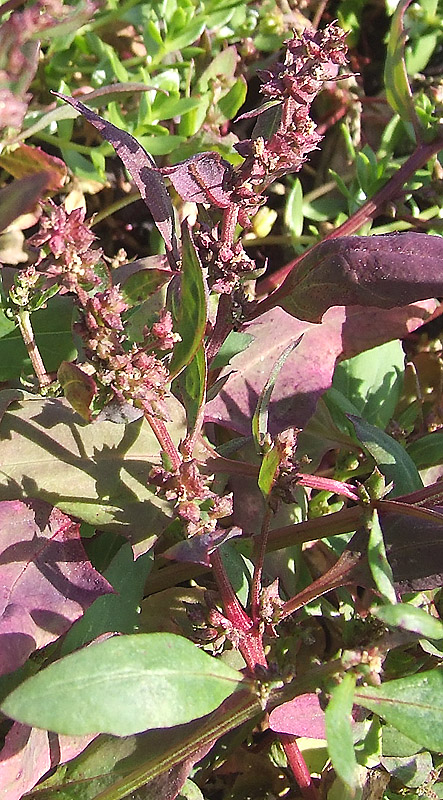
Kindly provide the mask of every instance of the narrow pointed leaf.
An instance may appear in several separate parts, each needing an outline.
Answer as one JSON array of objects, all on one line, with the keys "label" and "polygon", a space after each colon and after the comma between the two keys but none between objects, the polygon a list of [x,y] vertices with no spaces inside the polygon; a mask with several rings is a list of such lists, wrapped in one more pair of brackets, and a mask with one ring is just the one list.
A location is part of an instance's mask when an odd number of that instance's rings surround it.
[{"label": "narrow pointed leaf", "polygon": [[404,14],[412,0],[401,0],[396,9],[393,16],[388,40],[384,74],[386,89],[386,97],[391,107],[402,119],[406,123],[411,123],[417,132],[420,128],[419,121],[415,109],[405,63],[405,50],[406,32],[404,26]]},{"label": "narrow pointed leaf", "polygon": [[373,509],[371,518],[368,522],[369,535],[368,548],[368,559],[370,570],[376,586],[382,597],[388,602],[393,604],[397,603],[392,570],[387,558],[382,529],[380,525],[377,509]]},{"label": "narrow pointed leaf", "polygon": [[441,752],[443,748],[443,669],[440,668],[388,682],[377,687],[358,687],[355,694],[355,701],[381,716],[384,720],[421,745],[431,750]]},{"label": "narrow pointed leaf", "polygon": [[352,790],[356,789],[358,782],[358,766],[354,750],[351,718],[355,687],[355,677],[348,673],[344,677],[341,683],[335,687],[325,713],[326,730],[328,745],[328,750],[332,763],[337,774],[346,785]]},{"label": "narrow pointed leaf", "polygon": [[257,450],[260,450],[264,437],[268,431],[268,413],[271,396],[277,379],[285,362],[301,341],[302,336],[299,336],[296,341],[289,344],[281,354],[274,365],[270,374],[260,394],[252,420],[252,432]]},{"label": "narrow pointed leaf", "polygon": [[351,236],[325,241],[316,246],[287,277],[275,296],[275,301],[296,318],[315,322],[320,321],[326,310],[333,306],[368,306],[388,309],[443,295],[443,237],[410,232],[365,237]]},{"label": "narrow pointed leaf", "polygon": [[9,695],[3,705],[2,710],[6,715],[24,723],[61,733],[78,735],[101,732],[124,736],[152,728],[164,728],[185,723],[210,713],[240,686],[242,678],[241,674],[199,649],[185,638],[172,634],[154,633],[118,636],[93,644],[54,663],[27,680]]},{"label": "narrow pointed leaf", "polygon": [[88,120],[115,149],[133,179],[152,215],[155,223],[165,242],[166,248],[170,258],[171,265],[174,266],[178,258],[178,249],[174,226],[174,214],[171,201],[161,174],[152,158],[137,141],[132,135],[121,130],[116,126],[105,120],[78,100],[60,93],[54,92],[56,96],[68,103]]},{"label": "narrow pointed leaf", "polygon": [[175,345],[169,369],[172,376],[177,375],[193,358],[202,343],[207,321],[207,290],[201,266],[191,235],[188,225],[185,221],[182,228],[183,253],[182,260],[182,271],[178,285],[173,287],[172,298],[172,311],[174,319],[174,330],[181,336],[181,341]]}]

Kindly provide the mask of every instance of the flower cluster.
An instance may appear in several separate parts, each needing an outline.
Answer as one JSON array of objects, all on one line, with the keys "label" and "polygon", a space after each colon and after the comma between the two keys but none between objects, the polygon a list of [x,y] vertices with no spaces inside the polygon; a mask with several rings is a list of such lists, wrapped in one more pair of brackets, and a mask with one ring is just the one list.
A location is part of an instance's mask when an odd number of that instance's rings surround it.
[{"label": "flower cluster", "polygon": [[[243,183],[266,184],[280,175],[299,170],[306,158],[307,154],[316,148],[321,136],[315,131],[315,124],[310,115],[311,105],[325,82],[336,78],[340,66],[346,64],[346,33],[335,25],[330,25],[326,29],[315,31],[305,30],[300,37],[296,35],[287,42],[284,62],[277,62],[271,69],[260,71],[259,76],[264,82],[260,90],[267,99],[280,105],[281,116],[277,130],[267,139],[261,136],[240,142],[236,148],[246,161],[236,170],[240,188]],[[259,115],[267,110],[266,104],[254,114]]]},{"label": "flower cluster", "polygon": [[160,467],[154,467],[150,474],[150,483],[158,488],[167,500],[175,500],[175,512],[185,525],[186,531],[189,536],[197,533],[206,533],[215,529],[218,519],[231,515],[233,510],[231,494],[220,497],[209,489],[208,483],[212,478],[201,476],[197,462],[193,459],[182,461],[176,472],[170,472]]},{"label": "flower cluster", "polygon": [[165,398],[169,374],[167,367],[156,353],[170,350],[179,337],[173,330],[172,315],[164,308],[151,328],[145,327],[143,343],[131,346],[126,337],[122,315],[129,309],[119,287],[112,285],[111,276],[104,263],[102,249],[90,249],[95,237],[84,221],[85,213],[82,209],[76,209],[69,213],[62,207],[51,203],[41,218],[39,231],[28,241],[31,245],[43,248],[37,263],[46,275],[49,284],[56,282],[64,290],[73,292],[81,312],[80,320],[76,324],[76,329],[83,339],[85,354],[95,370],[94,379],[101,389],[104,401],[112,396],[142,408],[155,416],[167,418]]}]

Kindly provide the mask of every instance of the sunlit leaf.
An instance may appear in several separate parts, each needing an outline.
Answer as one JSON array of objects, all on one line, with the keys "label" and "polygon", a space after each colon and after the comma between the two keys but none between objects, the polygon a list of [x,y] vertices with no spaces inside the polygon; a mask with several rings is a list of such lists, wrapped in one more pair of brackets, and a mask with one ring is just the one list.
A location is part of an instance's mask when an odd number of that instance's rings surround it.
[{"label": "sunlit leaf", "polygon": [[435,669],[385,683],[377,687],[366,686],[357,688],[355,694],[355,701],[378,714],[390,724],[426,748],[440,752],[443,748],[443,668]]},{"label": "sunlit leaf", "polygon": [[238,688],[242,679],[241,674],[200,650],[185,638],[171,634],[154,633],[113,637],[86,647],[55,662],[27,680],[9,695],[1,708],[6,715],[24,723],[62,733],[78,735],[101,732],[124,736],[151,728],[163,728],[185,723],[209,713]]}]

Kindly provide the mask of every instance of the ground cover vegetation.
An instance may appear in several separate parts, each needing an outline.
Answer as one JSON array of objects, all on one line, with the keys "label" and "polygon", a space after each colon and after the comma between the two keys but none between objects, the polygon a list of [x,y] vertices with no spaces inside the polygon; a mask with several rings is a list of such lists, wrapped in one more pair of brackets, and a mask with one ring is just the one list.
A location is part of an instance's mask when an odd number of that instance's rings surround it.
[{"label": "ground cover vegetation", "polygon": [[395,800],[406,797],[443,798],[443,489],[443,380],[441,302],[443,294],[441,22],[436,0],[301,2],[218,0],[6,1],[0,8],[0,257],[2,277],[0,321],[0,570],[2,593],[0,623],[0,797],[4,800],[149,800],[274,800]]}]

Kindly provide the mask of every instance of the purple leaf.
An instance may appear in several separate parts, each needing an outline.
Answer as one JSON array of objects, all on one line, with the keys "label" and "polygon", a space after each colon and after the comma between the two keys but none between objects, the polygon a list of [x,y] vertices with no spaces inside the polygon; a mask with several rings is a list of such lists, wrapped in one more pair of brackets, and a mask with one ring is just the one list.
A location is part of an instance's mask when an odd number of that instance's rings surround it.
[{"label": "purple leaf", "polygon": [[168,176],[176,191],[184,201],[209,204],[221,208],[229,207],[231,200],[229,185],[232,174],[232,166],[217,153],[213,152],[204,152],[196,155],[171,167],[166,167],[161,170],[163,174]]},{"label": "purple leaf", "polygon": [[443,295],[443,237],[417,233],[408,232],[367,237],[349,236],[322,242],[311,251],[287,277],[275,295],[275,301],[296,318],[316,322],[320,321],[326,310],[333,306],[369,306],[381,308],[392,308]]},{"label": "purple leaf", "polygon": [[144,149],[131,134],[125,132],[105,120],[78,100],[60,93],[52,92],[57,96],[69,104],[83,115],[102,135],[113,147],[132,177],[152,215],[155,223],[165,242],[166,248],[171,266],[175,268],[178,258],[178,248],[174,225],[174,214],[171,201],[163,179],[153,159]]},{"label": "purple leaf", "polygon": [[85,749],[95,735],[80,736],[76,737],[56,734],[17,723],[14,723],[6,737],[4,746],[0,753],[0,786],[4,800],[19,800],[25,794],[31,790],[43,775],[58,764],[71,760]]},{"label": "purple leaf", "polygon": [[336,307],[328,310],[320,325],[298,320],[278,308],[268,311],[256,320],[244,326],[244,331],[254,336],[254,340],[246,350],[232,358],[229,366],[222,370],[220,379],[226,379],[219,394],[206,405],[206,420],[217,423],[234,430],[243,435],[250,435],[252,418],[258,398],[275,363],[287,345],[303,334],[303,339],[284,365],[277,379],[269,406],[269,431],[273,434],[291,426],[303,428],[315,409],[318,399],[331,385],[336,360],[346,358],[390,340],[400,338],[420,326],[435,309],[436,301],[427,302],[389,311],[372,308],[355,307],[351,308]]},{"label": "purple leaf", "polygon": [[92,566],[87,557],[79,536],[79,525],[57,509],[44,502],[33,500],[22,501],[14,500],[0,502],[0,584],[3,588],[0,609],[0,674],[11,672],[23,664],[31,653],[53,641],[67,631],[74,621],[78,619],[97,597],[113,591],[112,587]]},{"label": "purple leaf", "polygon": [[299,737],[304,737],[316,739],[326,739],[325,722],[325,715],[320,705],[318,697],[315,693],[308,693],[296,697],[292,700],[283,704],[272,711],[269,718],[269,726],[274,732],[287,734]]}]

